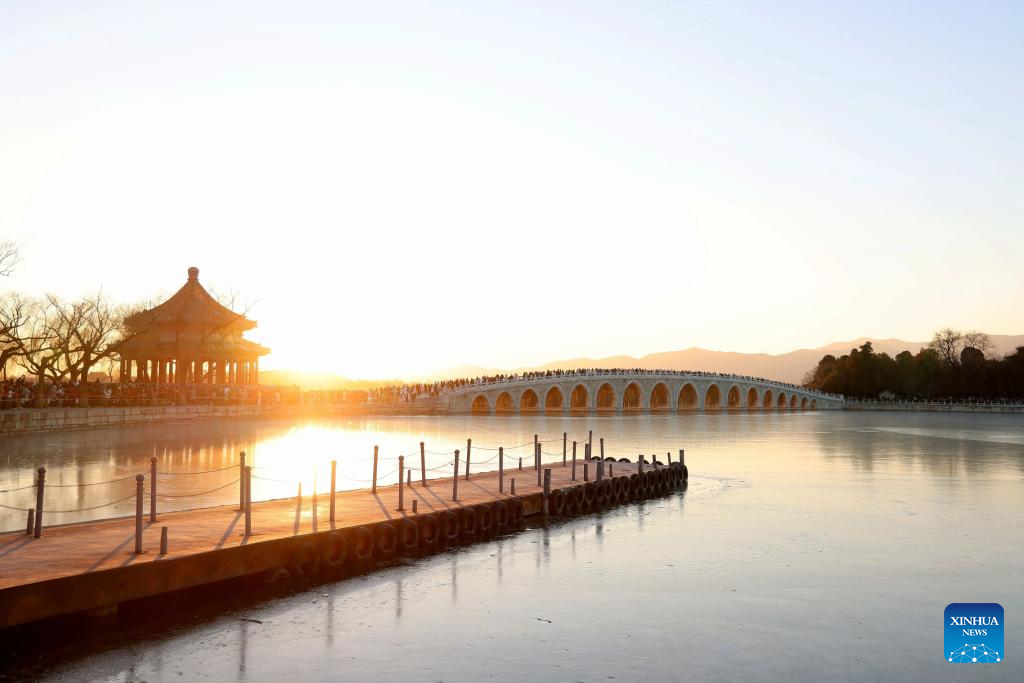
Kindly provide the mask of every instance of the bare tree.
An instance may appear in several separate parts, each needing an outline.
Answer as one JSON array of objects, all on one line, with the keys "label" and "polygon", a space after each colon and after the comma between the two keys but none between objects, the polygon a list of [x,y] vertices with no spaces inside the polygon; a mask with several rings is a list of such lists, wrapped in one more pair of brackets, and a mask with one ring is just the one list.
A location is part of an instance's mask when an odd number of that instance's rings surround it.
[{"label": "bare tree", "polygon": [[959,356],[963,341],[963,335],[960,331],[949,327],[945,327],[934,333],[933,338],[928,347],[933,350],[944,360],[951,365],[957,365],[959,362]]},{"label": "bare tree", "polygon": [[989,357],[992,353],[994,349],[994,345],[989,335],[978,331],[968,331],[963,336],[963,343],[965,348],[974,348],[981,352],[985,357]]},{"label": "bare tree", "polygon": [[101,292],[85,297],[69,306],[58,309],[69,326],[68,353],[68,366],[72,379],[79,379],[79,400],[82,407],[89,407],[88,382],[90,370],[99,363],[114,356],[117,346],[133,334],[124,326],[125,307],[115,305]]},{"label": "bare tree", "polygon": [[19,245],[13,241],[8,240],[0,241],[0,277],[9,277],[20,260],[20,254]]},{"label": "bare tree", "polygon": [[15,293],[9,293],[0,298],[0,370],[6,380],[8,368],[22,352],[22,346],[20,342],[29,315],[30,303],[23,297]]},{"label": "bare tree", "polygon": [[36,384],[35,393],[37,406],[45,406],[45,396],[46,380],[48,376],[59,380],[62,373],[58,369],[65,356],[66,344],[62,317],[54,308],[53,300],[49,297],[41,300],[30,300],[27,304],[26,318],[20,329],[16,342],[19,348],[16,362],[35,378]]}]

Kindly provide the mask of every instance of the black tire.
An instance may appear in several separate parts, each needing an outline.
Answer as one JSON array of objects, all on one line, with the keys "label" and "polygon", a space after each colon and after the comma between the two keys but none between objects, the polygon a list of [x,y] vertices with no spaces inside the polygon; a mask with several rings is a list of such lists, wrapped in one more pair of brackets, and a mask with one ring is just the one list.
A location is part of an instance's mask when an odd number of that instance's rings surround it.
[{"label": "black tire", "polygon": [[291,554],[289,565],[289,570],[294,577],[311,577],[316,575],[319,570],[320,562],[320,552],[314,544],[308,541],[302,541],[296,545]]},{"label": "black tire", "polygon": [[494,505],[495,511],[494,517],[495,519],[495,524],[498,529],[504,529],[510,524],[510,513],[508,504],[503,501],[499,501]]},{"label": "black tire", "polygon": [[597,497],[596,494],[596,488],[594,482],[588,482],[583,485],[584,495],[584,505],[586,509],[593,507],[596,502]]},{"label": "black tire", "polygon": [[407,518],[401,522],[400,529],[400,536],[403,552],[408,553],[413,553],[419,548],[419,528],[416,522],[411,519]]},{"label": "black tire", "polygon": [[627,458],[621,458],[617,461],[621,463],[631,464],[631,461]]},{"label": "black tire", "polygon": [[367,561],[372,558],[374,550],[374,542],[373,533],[365,526],[359,526],[353,530],[350,537],[352,549],[355,558],[360,561]]},{"label": "black tire", "polygon": [[473,537],[477,531],[478,523],[476,510],[472,508],[462,508],[459,513],[460,529],[460,538],[465,540]]},{"label": "black tire", "polygon": [[332,531],[322,535],[319,542],[321,563],[328,569],[332,570],[336,570],[343,567],[348,555],[348,542],[346,537],[341,533],[336,531]]},{"label": "black tire", "polygon": [[398,531],[394,524],[390,522],[376,524],[374,530],[375,549],[378,557],[383,558],[389,557],[397,551],[399,538]]},{"label": "black tire", "polygon": [[642,495],[643,487],[641,475],[635,473],[629,476],[629,495],[631,500],[638,500]]},{"label": "black tire", "polygon": [[511,524],[517,526],[523,523],[524,516],[524,510],[521,501],[514,500],[509,502]]},{"label": "black tire", "polygon": [[491,505],[484,504],[477,507],[477,522],[480,533],[484,535],[490,534],[494,526],[494,511]]},{"label": "black tire", "polygon": [[432,514],[428,514],[419,518],[418,523],[420,546],[427,547],[437,543],[441,535],[439,526],[436,517]]},{"label": "black tire", "polygon": [[460,535],[460,521],[458,516],[454,511],[448,510],[442,516],[441,527],[443,531],[443,536],[446,542],[451,543],[457,543]]},{"label": "black tire", "polygon": [[559,516],[564,515],[566,504],[565,495],[561,489],[556,489],[550,493],[549,500],[549,513]]}]

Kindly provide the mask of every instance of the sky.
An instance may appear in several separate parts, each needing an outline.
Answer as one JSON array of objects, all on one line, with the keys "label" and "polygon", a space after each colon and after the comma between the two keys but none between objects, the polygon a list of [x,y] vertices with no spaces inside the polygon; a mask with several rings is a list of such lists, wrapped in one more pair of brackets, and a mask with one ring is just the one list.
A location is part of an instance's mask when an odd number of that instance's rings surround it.
[{"label": "sky", "polygon": [[922,340],[943,325],[1008,334],[1024,333],[1024,78],[1024,7],[1021,3],[443,2],[8,2],[0,3],[0,238],[20,241],[24,260],[0,288],[75,296],[98,290],[127,303],[169,294],[185,283],[188,266],[197,266],[204,286],[236,294],[260,326],[248,336],[274,349],[262,366],[367,377],[416,377],[463,364],[511,368],[578,356],[636,355],[697,346],[719,350],[778,353],[864,336]]}]

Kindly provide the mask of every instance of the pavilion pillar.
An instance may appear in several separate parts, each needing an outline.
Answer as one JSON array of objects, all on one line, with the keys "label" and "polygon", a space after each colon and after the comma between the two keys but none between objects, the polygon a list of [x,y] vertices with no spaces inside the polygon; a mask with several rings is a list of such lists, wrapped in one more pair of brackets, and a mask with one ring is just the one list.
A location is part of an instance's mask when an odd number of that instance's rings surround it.
[{"label": "pavilion pillar", "polygon": [[164,359],[157,360],[157,383],[164,383],[166,379],[165,376],[166,368]]},{"label": "pavilion pillar", "polygon": [[257,358],[254,365],[254,375],[253,384],[259,384],[259,359]]},{"label": "pavilion pillar", "polygon": [[237,384],[237,361],[230,361],[228,367],[229,371],[229,375],[228,382],[231,384]]}]

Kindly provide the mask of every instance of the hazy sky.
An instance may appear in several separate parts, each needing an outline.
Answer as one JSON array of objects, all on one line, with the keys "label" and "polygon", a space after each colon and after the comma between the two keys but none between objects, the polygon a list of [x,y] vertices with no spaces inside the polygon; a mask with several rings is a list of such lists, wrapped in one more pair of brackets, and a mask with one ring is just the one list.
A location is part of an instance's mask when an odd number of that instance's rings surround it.
[{"label": "hazy sky", "polygon": [[195,264],[205,285],[239,292],[261,324],[251,337],[275,349],[264,366],[330,370],[358,377],[415,375],[465,363],[512,367],[567,357],[646,353],[695,346],[726,350],[780,352],[863,335],[924,339],[943,324],[1001,333],[1024,333],[1024,3],[984,3],[321,2],[176,2],[5,2],[0,5],[0,236],[24,240],[24,262],[4,287],[75,295],[100,288],[126,302],[173,292]]}]

